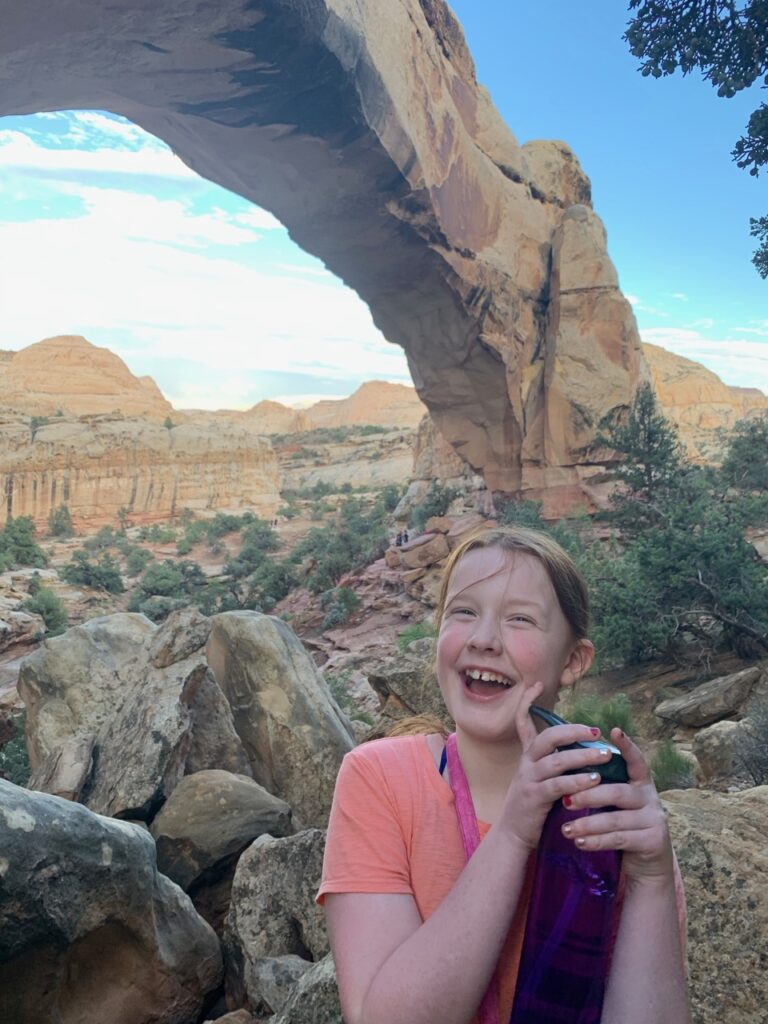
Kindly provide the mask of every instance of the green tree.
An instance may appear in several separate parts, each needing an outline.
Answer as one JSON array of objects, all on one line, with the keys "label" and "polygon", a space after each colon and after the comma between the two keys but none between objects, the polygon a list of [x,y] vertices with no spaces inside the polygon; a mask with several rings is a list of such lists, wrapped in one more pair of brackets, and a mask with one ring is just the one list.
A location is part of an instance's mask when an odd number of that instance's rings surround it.
[{"label": "green tree", "polygon": [[626,457],[616,474],[620,485],[614,494],[608,518],[620,527],[620,542],[612,547],[593,547],[582,561],[590,580],[596,624],[594,637],[605,662],[638,662],[660,653],[676,653],[693,644],[707,652],[720,645],[751,652],[768,650],[768,572],[753,547],[744,537],[745,526],[763,524],[768,516],[767,502],[737,495],[724,495],[721,477],[689,463],[681,453],[674,429],[662,419],[650,390],[639,392],[627,424],[616,424],[604,441]]},{"label": "green tree", "polygon": [[[634,14],[625,35],[632,54],[641,60],[641,74],[657,78],[675,73],[678,69],[685,75],[698,68],[717,90],[718,97],[730,98],[762,79],[764,88],[768,84],[768,4],[763,0],[638,0],[630,0],[629,8]],[[768,160],[768,104],[762,103],[750,116],[745,135],[737,141],[732,155],[738,166],[756,177]],[[768,216],[750,220],[751,234],[761,241],[752,261],[761,277],[768,278]]]},{"label": "green tree", "polygon": [[733,429],[729,437],[721,468],[722,475],[727,485],[745,491],[756,490],[768,491],[768,417],[761,417],[756,419],[739,421]]},{"label": "green tree", "polygon": [[25,601],[23,607],[30,612],[41,615],[45,623],[47,636],[55,636],[61,634],[67,629],[68,619],[65,607],[62,601],[51,589],[42,586],[37,589],[36,593]]},{"label": "green tree", "polygon": [[30,517],[18,517],[7,522],[4,528],[0,533],[0,567],[5,570],[21,566],[44,567],[48,561],[46,554],[40,546],[35,542],[36,528],[33,521]]},{"label": "green tree", "polygon": [[74,529],[69,509],[65,504],[51,511],[48,520],[48,528],[50,536],[61,538],[66,538],[74,536]]},{"label": "green tree", "polygon": [[113,594],[123,593],[125,589],[118,564],[114,557],[107,553],[102,554],[97,562],[90,561],[87,552],[81,548],[74,552],[72,561],[62,568],[61,574],[65,581],[73,585],[90,587],[94,589],[100,589]]}]

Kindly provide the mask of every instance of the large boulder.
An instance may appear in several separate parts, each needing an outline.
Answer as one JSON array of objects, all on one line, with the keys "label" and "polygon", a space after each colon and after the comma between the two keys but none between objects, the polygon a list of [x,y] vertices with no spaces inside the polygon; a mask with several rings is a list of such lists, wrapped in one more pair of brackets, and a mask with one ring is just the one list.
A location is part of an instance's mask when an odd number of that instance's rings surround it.
[{"label": "large boulder", "polygon": [[95,811],[117,817],[150,820],[186,773],[216,767],[250,775],[248,757],[234,727],[231,709],[210,672],[203,653],[211,622],[188,608],[172,615],[160,629],[142,615],[123,613],[93,619],[46,642],[23,662],[17,688],[27,707],[27,732],[33,788],[81,801]]},{"label": "large boulder", "polygon": [[291,811],[287,804],[271,795],[251,779],[219,770],[206,770],[184,777],[152,823],[151,830],[157,845],[158,865],[161,871],[187,891],[207,871],[223,860],[237,854],[256,838],[265,833],[283,837],[292,831]]},{"label": "large boulder", "polygon": [[699,790],[665,792],[664,802],[686,889],[688,908],[688,952],[692,1003],[696,1024],[741,1024],[764,1021],[768,995],[768,893],[764,881],[768,874],[768,785],[728,796]]},{"label": "large boulder", "polygon": [[80,805],[48,795],[33,793],[0,780],[0,1020],[22,1022],[64,1021],[81,1024],[186,1024],[197,1019],[207,996],[220,984],[222,965],[218,940],[183,891],[156,870],[154,842],[141,826],[100,817]]},{"label": "large boulder", "polygon": [[762,675],[760,666],[754,666],[736,673],[707,681],[682,696],[666,700],[657,705],[654,710],[655,716],[682,726],[700,728],[736,714],[749,696],[752,689]]},{"label": "large boulder", "polygon": [[215,615],[207,647],[207,658],[217,683],[231,705],[236,730],[247,751],[254,779],[272,794],[286,801],[303,825],[325,825],[331,802],[336,775],[344,754],[355,746],[351,730],[314,664],[291,628],[280,619],[250,611],[237,611]]},{"label": "large boulder", "polygon": [[303,973],[297,958],[307,967],[323,958],[329,951],[324,915],[315,898],[321,879],[325,833],[314,828],[284,839],[260,836],[239,859],[232,888],[232,898],[225,928],[224,943],[227,972],[227,993],[232,1005],[241,1005],[245,998],[253,1010],[266,1007],[270,1012],[277,1011],[287,998],[287,992],[274,983],[278,969],[291,984]]},{"label": "large boulder", "polygon": [[435,673],[435,642],[433,638],[426,637],[411,643],[403,653],[383,660],[368,671],[368,681],[378,696],[381,704],[380,716],[385,726],[394,724],[397,720],[413,716],[427,715],[440,721],[449,731],[453,729],[453,723],[445,707]]}]

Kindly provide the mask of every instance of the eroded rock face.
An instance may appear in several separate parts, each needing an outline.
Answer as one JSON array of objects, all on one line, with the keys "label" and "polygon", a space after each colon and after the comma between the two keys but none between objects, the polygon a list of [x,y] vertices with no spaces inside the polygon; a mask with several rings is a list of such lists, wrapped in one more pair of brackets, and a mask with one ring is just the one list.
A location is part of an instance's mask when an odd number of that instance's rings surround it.
[{"label": "eroded rock face", "polygon": [[180,514],[186,508],[203,512],[214,509],[251,509],[268,516],[278,507],[280,482],[276,457],[268,441],[246,423],[222,419],[199,425],[189,420],[170,429],[150,420],[109,415],[75,419],[56,417],[32,432],[26,418],[6,416],[0,430],[0,484],[7,498],[0,509],[0,523],[10,516],[29,516],[43,528],[51,512],[66,503],[76,526],[115,525],[120,508],[128,509],[132,523],[152,522]]},{"label": "eroded rock face", "polygon": [[331,698],[326,685],[295,634],[281,620],[255,612],[239,611],[215,615],[207,647],[207,658],[215,678],[232,709],[235,727],[247,751],[255,781],[288,803],[302,824],[325,824],[330,807],[335,779],[343,755],[355,745],[348,724]]},{"label": "eroded rock face", "polygon": [[[284,988],[279,984],[275,985],[275,975],[281,973],[293,982],[302,974],[301,965],[283,958],[288,957],[303,959],[305,969],[325,956],[329,950],[323,910],[313,901],[321,879],[324,835],[320,830],[311,829],[287,838],[276,839],[263,835],[251,845],[238,862],[232,889],[232,898],[224,936],[228,997],[238,1006],[245,998],[253,1009],[265,1005],[273,1012],[281,1008],[269,993]],[[286,997],[278,995],[277,1002],[282,1002]]]},{"label": "eroded rock face", "polygon": [[0,779],[0,843],[3,869],[0,873],[0,1018],[4,1021],[75,1021],[79,1024],[143,1024],[185,1024],[198,1018],[206,995],[218,986],[222,973],[221,953],[215,934],[197,914],[186,894],[156,870],[154,842],[141,827],[97,816],[83,807],[51,796],[28,792]]},{"label": "eroded rock face", "polygon": [[688,907],[688,952],[693,1015],[698,1024],[737,1024],[764,1019],[768,990],[768,979],[764,967],[768,952],[768,896],[764,882],[768,868],[768,787],[764,786],[725,796],[696,789],[665,793],[664,802],[685,885]]},{"label": "eroded rock face", "polygon": [[73,0],[58,18],[42,0],[16,1],[7,14],[0,49],[0,113],[74,107],[110,109],[131,119],[163,139],[198,172],[270,209],[289,229],[299,245],[319,257],[366,301],[387,339],[405,347],[416,387],[444,438],[494,491],[549,493],[552,507],[589,499],[589,483],[578,471],[600,416],[630,401],[641,365],[633,313],[618,291],[601,224],[589,208],[590,184],[570,150],[560,142],[519,145],[480,86],[459,25],[443,0],[281,0],[225,0],[201,14],[196,4],[144,3],[138,31],[135,12]]}]

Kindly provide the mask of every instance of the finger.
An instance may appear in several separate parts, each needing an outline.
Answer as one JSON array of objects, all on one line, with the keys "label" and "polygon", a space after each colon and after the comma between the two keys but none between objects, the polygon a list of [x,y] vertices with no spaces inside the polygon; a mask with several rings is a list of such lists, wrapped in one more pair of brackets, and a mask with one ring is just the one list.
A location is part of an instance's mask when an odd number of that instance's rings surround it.
[{"label": "finger", "polygon": [[575,801],[568,805],[570,809],[596,808],[613,806],[625,809],[637,810],[648,803],[651,792],[655,798],[655,791],[648,791],[643,786],[624,783],[603,783],[597,791]]},{"label": "finger", "polygon": [[517,732],[522,748],[526,751],[535,740],[538,734],[529,709],[543,691],[544,687],[542,681],[537,681],[523,693],[516,711],[515,722]]},{"label": "finger", "polygon": [[[586,725],[566,723],[562,725],[552,726],[544,729],[537,735],[532,755],[536,758],[543,758],[554,752],[559,748],[564,748],[580,742],[595,742],[599,735],[599,731]],[[603,748],[602,747],[588,748],[593,751]],[[601,762],[601,758],[597,757],[595,762]],[[569,751],[560,750],[561,754]]]},{"label": "finger", "polygon": [[543,779],[567,773],[579,773],[586,772],[591,768],[608,763],[611,759],[611,751],[607,747],[588,747],[565,750],[557,749],[552,753],[538,759],[535,758],[535,749],[530,752],[531,759],[536,761],[536,772],[538,778]]},{"label": "finger", "polygon": [[637,783],[652,782],[652,777],[649,765],[639,747],[620,728],[613,728],[611,732],[611,740],[619,749],[626,762],[630,782]]},{"label": "finger", "polygon": [[574,840],[584,837],[591,837],[619,833],[628,834],[632,832],[642,831],[651,827],[652,822],[641,814],[634,810],[622,811],[607,811],[576,818],[563,824],[562,829],[563,834]]}]

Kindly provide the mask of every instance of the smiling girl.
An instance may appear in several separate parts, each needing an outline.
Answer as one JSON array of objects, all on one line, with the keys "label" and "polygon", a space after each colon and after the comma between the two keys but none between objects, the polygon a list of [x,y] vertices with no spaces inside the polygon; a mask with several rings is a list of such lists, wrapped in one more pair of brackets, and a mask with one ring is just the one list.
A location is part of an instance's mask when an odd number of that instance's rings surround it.
[{"label": "smiling girl", "polygon": [[[517,1024],[687,1024],[689,1017],[681,935],[682,895],[665,819],[645,758],[630,739],[615,728],[610,737],[628,763],[629,783],[600,783],[599,764],[612,758],[609,749],[562,749],[600,734],[583,724],[562,724],[538,732],[529,711],[533,703],[552,709],[561,686],[571,686],[589,669],[595,649],[587,638],[588,598],[584,581],[566,553],[547,536],[521,528],[495,528],[466,538],[448,560],[437,610],[437,672],[440,689],[457,729],[447,742],[438,734],[391,738],[362,745],[346,756],[339,775],[330,821],[319,901],[324,902],[346,1024],[495,1024],[512,1020]],[[568,847],[574,865],[621,851],[623,876],[620,891],[607,893],[616,926],[607,931],[585,929],[579,955],[593,957],[583,1002],[576,1005],[565,973],[547,975],[546,1009],[523,1009],[522,992],[516,993],[521,957],[530,959],[526,924],[543,828],[554,807],[564,811],[557,838]],[[537,892],[551,884],[546,875],[537,881]]]}]

